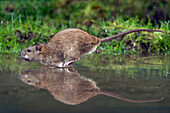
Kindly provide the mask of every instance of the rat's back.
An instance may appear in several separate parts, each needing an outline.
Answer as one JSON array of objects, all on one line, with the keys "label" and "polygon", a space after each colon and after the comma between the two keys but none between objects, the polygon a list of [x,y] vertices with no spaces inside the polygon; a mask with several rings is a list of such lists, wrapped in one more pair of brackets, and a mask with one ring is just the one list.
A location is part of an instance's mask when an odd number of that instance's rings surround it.
[{"label": "rat's back", "polygon": [[47,43],[48,47],[59,50],[64,53],[64,58],[69,59],[79,58],[81,55],[92,52],[95,50],[100,43],[100,39],[92,35],[91,35],[84,31],[79,29],[73,28],[69,29],[66,29],[55,34],[53,38]]}]

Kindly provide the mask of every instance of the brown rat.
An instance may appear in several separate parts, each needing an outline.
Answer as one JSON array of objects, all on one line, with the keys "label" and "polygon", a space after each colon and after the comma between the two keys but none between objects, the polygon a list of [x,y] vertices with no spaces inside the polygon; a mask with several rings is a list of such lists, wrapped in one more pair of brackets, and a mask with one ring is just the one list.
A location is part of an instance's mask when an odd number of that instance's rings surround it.
[{"label": "brown rat", "polygon": [[46,65],[61,67],[66,67],[74,62],[78,61],[81,56],[85,54],[89,54],[95,51],[99,45],[103,42],[105,42],[130,33],[135,32],[147,31],[148,32],[164,32],[160,30],[144,29],[137,29],[128,31],[109,37],[103,38],[101,39],[89,34],[85,31],[75,28],[69,28],[71,29],[66,29],[59,32],[55,34],[51,40],[45,44],[39,44],[39,43],[34,46],[26,48],[27,49],[22,50],[19,54],[20,57],[25,59],[26,60],[34,61],[38,61],[43,64]]}]

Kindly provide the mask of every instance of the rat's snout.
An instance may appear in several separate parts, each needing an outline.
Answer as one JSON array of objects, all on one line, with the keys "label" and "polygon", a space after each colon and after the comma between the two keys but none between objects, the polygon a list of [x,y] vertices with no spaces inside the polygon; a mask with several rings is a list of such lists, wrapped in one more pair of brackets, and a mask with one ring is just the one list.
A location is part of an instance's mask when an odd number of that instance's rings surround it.
[{"label": "rat's snout", "polygon": [[27,54],[25,52],[21,51],[22,52],[19,52],[18,56],[22,58],[28,59],[29,58]]}]

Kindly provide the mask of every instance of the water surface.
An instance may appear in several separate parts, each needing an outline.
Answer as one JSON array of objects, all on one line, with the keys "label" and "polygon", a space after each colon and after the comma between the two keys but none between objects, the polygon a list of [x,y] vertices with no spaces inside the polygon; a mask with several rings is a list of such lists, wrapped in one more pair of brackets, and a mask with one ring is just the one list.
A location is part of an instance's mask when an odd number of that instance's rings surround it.
[{"label": "water surface", "polygon": [[[119,56],[97,55],[93,54],[83,58],[78,62],[68,69],[60,69],[56,68],[52,69],[49,69],[36,62],[24,62],[14,55],[0,55],[0,112],[5,113],[51,113],[55,112],[64,113],[84,113],[90,112],[111,113],[115,112],[118,113],[134,113],[138,112],[143,113],[169,113],[170,109],[170,56],[145,56],[141,57],[137,56]],[[116,94],[132,100],[141,100],[158,99],[164,96],[164,100],[159,102],[139,103],[135,103],[122,100],[105,95],[101,95],[99,91],[104,91]]]}]

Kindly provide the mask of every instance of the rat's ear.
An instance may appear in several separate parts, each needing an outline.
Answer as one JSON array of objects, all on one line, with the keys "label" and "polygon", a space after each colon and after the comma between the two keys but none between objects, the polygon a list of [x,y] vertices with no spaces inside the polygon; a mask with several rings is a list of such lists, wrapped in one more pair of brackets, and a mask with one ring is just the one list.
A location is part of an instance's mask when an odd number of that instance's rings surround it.
[{"label": "rat's ear", "polygon": [[38,43],[36,45],[36,51],[41,51],[42,46],[40,45],[42,44]]}]

